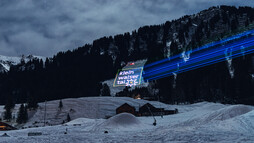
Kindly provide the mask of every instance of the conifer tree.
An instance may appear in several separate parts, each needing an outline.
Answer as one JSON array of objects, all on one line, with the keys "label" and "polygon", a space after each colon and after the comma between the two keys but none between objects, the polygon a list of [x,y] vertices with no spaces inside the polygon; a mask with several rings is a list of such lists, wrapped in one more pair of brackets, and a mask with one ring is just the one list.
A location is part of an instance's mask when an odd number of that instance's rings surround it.
[{"label": "conifer tree", "polygon": [[110,88],[109,87],[106,83],[104,84],[103,85],[101,92],[101,96],[110,96]]},{"label": "conifer tree", "polygon": [[245,23],[245,27],[247,27],[249,24],[249,20],[247,19]]},{"label": "conifer tree", "polygon": [[10,121],[10,120],[12,116],[12,112],[10,111],[14,108],[15,104],[14,104],[12,99],[10,97],[4,107],[5,110],[4,115],[4,119],[8,121]]},{"label": "conifer tree", "polygon": [[24,104],[20,104],[22,105],[20,106],[17,120],[17,123],[21,124],[22,123],[26,123],[28,119],[27,107],[24,106]]},{"label": "conifer tree", "polygon": [[60,99],[58,108],[61,110],[63,106],[62,99],[61,101]]},{"label": "conifer tree", "polygon": [[6,108],[12,109],[16,106],[15,105],[12,99],[13,98],[8,98],[8,99],[5,105],[4,109],[8,109]]},{"label": "conifer tree", "polygon": [[34,98],[30,98],[28,101],[28,103],[27,108],[30,109],[37,109],[38,108],[38,104],[37,100],[33,97]]},{"label": "conifer tree", "polygon": [[23,120],[25,124],[27,122],[28,118],[27,106],[24,106],[24,120]]},{"label": "conifer tree", "polygon": [[68,112],[67,119],[66,118],[67,122],[71,121],[71,119],[69,114]]},{"label": "conifer tree", "polygon": [[10,121],[12,114],[11,109],[9,107],[4,109],[6,110],[4,113],[4,119],[8,121]]},{"label": "conifer tree", "polygon": [[130,93],[129,88],[131,87],[126,86],[123,90],[123,97],[130,97],[131,96]]}]

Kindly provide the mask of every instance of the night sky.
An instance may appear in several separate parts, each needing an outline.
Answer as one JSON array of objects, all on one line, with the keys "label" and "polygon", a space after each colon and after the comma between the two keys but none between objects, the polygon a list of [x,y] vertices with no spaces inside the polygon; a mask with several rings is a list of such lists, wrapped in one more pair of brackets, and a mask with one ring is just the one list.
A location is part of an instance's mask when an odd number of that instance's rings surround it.
[{"label": "night sky", "polygon": [[242,6],[249,6],[254,7],[254,3],[253,0],[0,0],[0,55],[13,56],[18,56],[22,54],[28,55],[29,54],[44,56],[51,56],[60,51],[64,51],[73,49],[83,45],[101,37],[130,32],[142,26],[147,25],[161,24],[169,20],[180,18],[181,16],[193,14],[213,6],[223,5]]}]

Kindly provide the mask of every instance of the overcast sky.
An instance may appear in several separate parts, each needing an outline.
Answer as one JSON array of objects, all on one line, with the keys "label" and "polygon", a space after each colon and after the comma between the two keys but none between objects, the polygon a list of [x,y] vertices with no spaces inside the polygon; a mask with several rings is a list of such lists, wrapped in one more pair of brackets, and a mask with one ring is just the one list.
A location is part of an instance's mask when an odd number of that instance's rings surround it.
[{"label": "overcast sky", "polygon": [[142,26],[146,25],[161,24],[169,20],[180,18],[182,16],[188,14],[193,14],[210,7],[224,4],[238,6],[254,6],[253,0],[0,0],[0,55],[14,56],[18,56],[22,54],[28,55],[29,54],[44,56],[52,56],[58,52],[76,48],[104,36],[108,36],[118,34],[122,34],[125,32],[130,32]]}]

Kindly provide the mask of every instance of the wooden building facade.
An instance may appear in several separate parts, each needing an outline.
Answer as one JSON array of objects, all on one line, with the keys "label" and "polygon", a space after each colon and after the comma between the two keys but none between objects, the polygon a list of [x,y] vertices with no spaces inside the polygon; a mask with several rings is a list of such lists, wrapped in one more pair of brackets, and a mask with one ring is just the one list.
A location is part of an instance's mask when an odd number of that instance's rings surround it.
[{"label": "wooden building facade", "polygon": [[16,128],[6,123],[2,122],[0,122],[0,131],[13,130],[17,129]]},{"label": "wooden building facade", "polygon": [[150,103],[146,103],[148,104],[145,104],[139,108],[139,115],[142,116],[158,116],[167,115],[174,114],[178,113],[178,109],[172,110],[166,110],[163,108],[157,108],[150,104]]},{"label": "wooden building facade", "polygon": [[172,110],[166,110],[163,108],[157,108],[152,105],[153,104],[147,103],[145,104],[139,108],[139,111],[136,111],[135,107],[132,106],[126,103],[124,103],[124,104],[117,108],[116,110],[116,114],[123,113],[123,112],[130,113],[136,116],[158,116],[174,114],[178,113],[178,109]]},{"label": "wooden building facade", "polygon": [[124,103],[124,104],[117,108],[116,110],[116,114],[125,113],[123,112],[134,114],[132,115],[136,115],[136,111],[135,107],[132,106],[126,103]]}]

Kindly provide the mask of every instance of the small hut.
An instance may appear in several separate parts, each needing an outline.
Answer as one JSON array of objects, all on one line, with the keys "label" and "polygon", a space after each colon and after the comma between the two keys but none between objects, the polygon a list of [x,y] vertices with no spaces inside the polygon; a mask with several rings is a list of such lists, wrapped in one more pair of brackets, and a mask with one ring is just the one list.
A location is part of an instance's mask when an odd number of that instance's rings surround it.
[{"label": "small hut", "polygon": [[17,129],[16,128],[6,123],[2,122],[0,122],[0,131],[13,130]]},{"label": "small hut", "polygon": [[150,116],[155,115],[156,116],[160,115],[164,113],[164,108],[157,108],[150,104],[150,103],[146,103],[148,104],[145,104],[139,108],[139,112],[141,116]]},{"label": "small hut", "polygon": [[124,103],[124,104],[117,108],[116,110],[116,114],[119,114],[124,112],[134,114],[132,115],[136,115],[136,111],[135,107],[132,106],[126,103]]},{"label": "small hut", "polygon": [[158,116],[167,115],[174,114],[178,113],[178,109],[172,110],[166,110],[163,108],[157,108],[152,105],[149,103],[148,103],[144,105],[139,108],[139,115],[142,116]]}]

